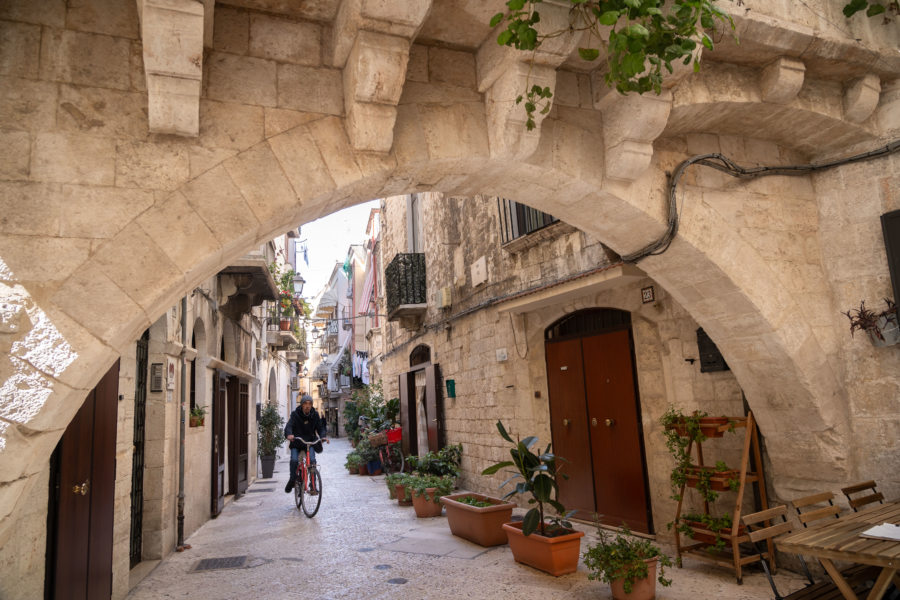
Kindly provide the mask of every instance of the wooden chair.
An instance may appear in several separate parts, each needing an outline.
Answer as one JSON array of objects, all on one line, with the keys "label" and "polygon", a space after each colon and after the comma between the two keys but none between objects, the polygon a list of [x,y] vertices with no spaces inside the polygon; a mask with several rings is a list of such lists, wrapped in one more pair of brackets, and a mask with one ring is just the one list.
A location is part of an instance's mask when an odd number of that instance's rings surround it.
[{"label": "wooden chair", "polygon": [[[815,494],[792,500],[790,503],[796,512],[799,520],[804,527],[807,527],[809,523],[832,517],[836,519],[841,511],[841,508],[833,503],[834,495],[832,492],[824,492]],[[815,506],[824,504],[826,506]]]},{"label": "wooden chair", "polygon": [[[877,502],[883,504],[884,496],[876,490],[876,484],[874,480],[870,480],[845,487],[840,489],[845,496],[854,512],[858,512],[860,507]],[[870,493],[853,498],[852,495],[868,491]]]},{"label": "wooden chair", "polygon": [[[793,525],[787,519],[787,505],[781,505],[763,511],[743,516],[742,521],[746,527],[750,540],[762,557],[764,555],[768,540],[790,533],[793,529]],[[783,596],[779,593],[766,560],[760,561],[774,594],[775,600],[843,600],[843,595],[832,581],[814,582],[803,556],[799,556],[805,574],[809,582],[805,587],[791,593],[787,596]],[[858,596],[865,597],[871,584],[863,575],[847,580]]]}]

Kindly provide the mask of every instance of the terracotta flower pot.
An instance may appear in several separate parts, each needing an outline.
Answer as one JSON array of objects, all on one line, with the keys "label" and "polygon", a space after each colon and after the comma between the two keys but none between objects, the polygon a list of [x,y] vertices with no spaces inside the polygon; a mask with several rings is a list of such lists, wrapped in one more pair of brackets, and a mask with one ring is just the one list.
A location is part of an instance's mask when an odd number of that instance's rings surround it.
[{"label": "terracotta flower pot", "polygon": [[712,471],[709,482],[709,489],[717,491],[727,491],[731,490],[729,483],[731,481],[738,481],[740,476],[737,470],[716,471],[713,467],[688,467],[686,474],[686,487],[696,488],[699,482],[700,475],[701,471]]},{"label": "terracotta flower pot", "polygon": [[367,475],[369,474],[367,466],[365,463],[363,463],[359,465],[357,470],[359,475]]},{"label": "terracotta flower pot", "polygon": [[392,486],[388,486],[389,498],[389,499],[393,500],[397,498],[396,493],[396,487],[397,486],[393,485]]},{"label": "terracotta flower pot", "polygon": [[[720,427],[724,425],[728,425],[731,420],[727,417],[701,417],[699,420],[699,426],[702,433],[708,438],[716,438],[723,437],[728,428],[720,431]],[[683,423],[673,423],[667,426],[666,429],[677,431],[681,436],[687,436],[687,426]]]},{"label": "terracotta flower pot", "polygon": [[396,497],[398,501],[398,506],[412,506],[412,499],[408,497],[407,492],[402,484],[397,484],[395,487]]},{"label": "terracotta flower pot", "polygon": [[654,600],[656,588],[656,574],[658,562],[658,558],[654,557],[645,561],[648,567],[648,574],[646,578],[634,581],[632,586],[632,590],[629,594],[624,591],[624,579],[619,579],[615,580],[610,584],[612,595],[614,600]]},{"label": "terracotta flower pot", "polygon": [[425,518],[438,517],[442,515],[443,506],[438,499],[433,499],[436,489],[434,488],[426,488],[424,496],[413,493],[412,504],[418,518]]},{"label": "terracotta flower pot", "polygon": [[580,551],[580,538],[584,536],[584,532],[576,531],[555,537],[545,537],[536,533],[526,536],[521,532],[522,522],[504,523],[503,528],[507,534],[510,548],[516,561],[528,565],[555,576],[576,572]]},{"label": "terracotta flower pot", "polygon": [[[444,505],[449,526],[452,534],[486,547],[501,545],[507,543],[507,535],[503,528],[503,524],[510,521],[514,504],[490,497],[473,493],[459,493],[439,498]],[[481,501],[491,502],[493,506],[483,507],[476,507],[457,501],[464,497],[473,497]]]}]

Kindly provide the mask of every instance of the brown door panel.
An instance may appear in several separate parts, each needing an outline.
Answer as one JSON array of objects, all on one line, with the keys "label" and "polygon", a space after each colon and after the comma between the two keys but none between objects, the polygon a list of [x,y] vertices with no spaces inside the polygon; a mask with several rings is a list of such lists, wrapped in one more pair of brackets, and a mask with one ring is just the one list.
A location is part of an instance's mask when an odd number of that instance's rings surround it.
[{"label": "brown door panel", "polygon": [[590,517],[595,507],[588,424],[584,401],[584,376],[581,345],[580,339],[546,343],[547,368],[553,453],[567,460],[560,462],[559,468],[568,475],[568,479],[560,478],[560,501],[570,510],[579,510],[578,517]]},{"label": "brown door panel", "polygon": [[413,372],[400,373],[398,380],[400,399],[400,419],[402,430],[402,448],[405,455],[409,456],[418,454],[417,424],[417,418],[415,404],[415,381]]},{"label": "brown door panel", "polygon": [[426,382],[425,392],[428,446],[429,451],[438,452],[443,446],[443,409],[440,373],[438,365],[432,365],[425,368]]},{"label": "brown door panel", "polygon": [[221,513],[224,506],[225,480],[225,449],[226,429],[225,410],[227,398],[227,383],[226,374],[221,371],[216,371],[213,386],[213,402],[212,415],[213,421],[211,487],[211,515],[214,517]]},{"label": "brown door panel", "polygon": [[598,512],[604,516],[604,521],[615,526],[624,522],[637,531],[649,532],[646,504],[647,500],[643,459],[631,347],[628,329],[582,338],[586,368],[585,385],[591,436],[591,447],[594,458],[594,481]]}]

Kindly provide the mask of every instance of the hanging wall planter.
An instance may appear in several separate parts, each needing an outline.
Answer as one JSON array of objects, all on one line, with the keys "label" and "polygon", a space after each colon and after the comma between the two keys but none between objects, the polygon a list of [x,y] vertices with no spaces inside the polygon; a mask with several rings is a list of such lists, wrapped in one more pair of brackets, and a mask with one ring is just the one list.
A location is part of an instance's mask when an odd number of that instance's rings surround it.
[{"label": "hanging wall planter", "polygon": [[858,309],[851,309],[843,313],[850,321],[851,336],[858,330],[865,331],[873,345],[877,347],[891,346],[900,342],[900,325],[896,305],[892,300],[885,298],[887,308],[880,312],[876,312],[866,308],[863,300]]}]

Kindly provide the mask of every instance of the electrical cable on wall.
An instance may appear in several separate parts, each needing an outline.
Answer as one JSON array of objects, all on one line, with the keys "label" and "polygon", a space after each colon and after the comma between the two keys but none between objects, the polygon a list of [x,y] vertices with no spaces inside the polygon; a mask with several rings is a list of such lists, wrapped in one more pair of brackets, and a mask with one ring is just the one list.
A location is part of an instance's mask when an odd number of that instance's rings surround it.
[{"label": "electrical cable on wall", "polygon": [[663,254],[667,249],[678,232],[678,210],[676,204],[676,191],[680,180],[687,168],[695,164],[710,167],[737,178],[752,178],[764,176],[779,175],[791,176],[804,175],[848,164],[887,156],[900,150],[900,140],[895,140],[878,149],[844,158],[826,162],[801,165],[742,167],[720,153],[712,153],[693,156],[679,164],[672,177],[668,192],[668,205],[667,230],[660,238],[635,252],[621,257],[624,262],[636,263],[647,256]]}]

